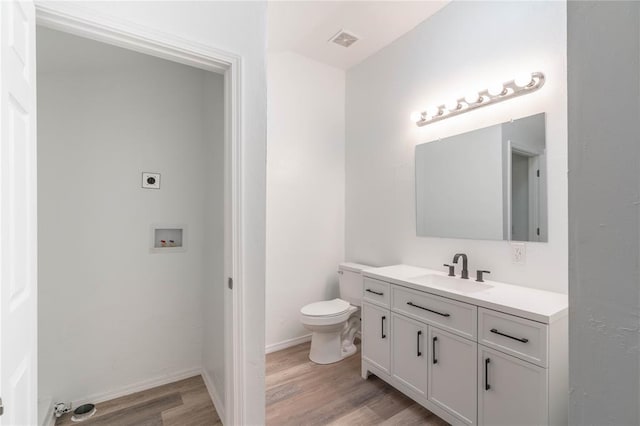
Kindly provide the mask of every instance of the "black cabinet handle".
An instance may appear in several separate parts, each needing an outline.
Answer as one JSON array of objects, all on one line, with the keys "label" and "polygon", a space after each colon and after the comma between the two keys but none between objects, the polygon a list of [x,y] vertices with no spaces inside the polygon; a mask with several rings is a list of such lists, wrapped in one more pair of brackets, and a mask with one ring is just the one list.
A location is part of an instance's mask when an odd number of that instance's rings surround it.
[{"label": "black cabinet handle", "polygon": [[432,352],[433,364],[437,364],[438,362],[438,361],[436,357],[436,343],[438,340],[438,338],[437,337],[433,337]]},{"label": "black cabinet handle", "polygon": [[384,328],[386,317],[387,316],[382,316],[381,319],[381,338],[384,339],[386,338],[386,334],[384,332]]},{"label": "black cabinet handle", "polygon": [[437,314],[444,317],[450,317],[450,314],[446,313],[443,313],[436,311],[417,305],[412,302],[407,302],[407,305],[424,310],[430,312]]},{"label": "black cabinet handle", "polygon": [[370,289],[366,289],[366,291],[380,296],[382,296],[385,294],[382,292],[378,292]]},{"label": "black cabinet handle", "polygon": [[417,357],[418,357],[422,356],[422,352],[420,350],[420,336],[422,335],[422,331],[417,331]]},{"label": "black cabinet handle", "polygon": [[488,371],[490,360],[490,358],[486,358],[485,361],[485,390],[490,390],[491,387],[489,383],[488,375]]},{"label": "black cabinet handle", "polygon": [[490,330],[492,333],[500,335],[514,340],[519,341],[523,343],[527,343],[529,340],[526,338],[520,338],[508,335],[501,332],[494,328]]}]

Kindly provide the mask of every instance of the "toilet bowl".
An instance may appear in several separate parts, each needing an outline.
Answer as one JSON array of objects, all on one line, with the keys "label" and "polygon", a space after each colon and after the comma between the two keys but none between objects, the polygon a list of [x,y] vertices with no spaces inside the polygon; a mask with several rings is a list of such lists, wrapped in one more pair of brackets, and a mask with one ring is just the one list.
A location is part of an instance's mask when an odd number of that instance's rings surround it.
[{"label": "toilet bowl", "polygon": [[356,333],[360,326],[360,309],[341,299],[332,299],[334,300],[317,302],[307,305],[301,309],[301,321],[304,327],[313,333],[309,357],[311,361],[320,364],[328,364],[337,362],[355,353],[357,349],[353,342]]},{"label": "toilet bowl", "polygon": [[344,263],[339,265],[340,298],[312,303],[305,306],[300,310],[301,322],[305,328],[312,332],[311,348],[309,355],[310,360],[319,364],[329,364],[337,362],[356,353],[357,349],[354,343],[355,334],[360,330],[360,305],[362,298],[362,278],[361,271],[368,266],[349,263]]}]

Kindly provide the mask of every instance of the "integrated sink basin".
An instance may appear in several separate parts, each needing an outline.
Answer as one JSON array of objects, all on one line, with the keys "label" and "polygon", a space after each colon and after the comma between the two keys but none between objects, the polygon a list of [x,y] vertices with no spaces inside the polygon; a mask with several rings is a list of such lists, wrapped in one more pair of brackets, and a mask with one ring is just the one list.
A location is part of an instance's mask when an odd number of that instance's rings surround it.
[{"label": "integrated sink basin", "polygon": [[494,286],[484,283],[476,282],[475,280],[467,279],[463,279],[456,277],[451,277],[433,274],[428,274],[411,278],[407,280],[412,283],[426,285],[434,287],[438,287],[444,290],[450,290],[462,293],[471,293],[483,291],[491,288]]}]

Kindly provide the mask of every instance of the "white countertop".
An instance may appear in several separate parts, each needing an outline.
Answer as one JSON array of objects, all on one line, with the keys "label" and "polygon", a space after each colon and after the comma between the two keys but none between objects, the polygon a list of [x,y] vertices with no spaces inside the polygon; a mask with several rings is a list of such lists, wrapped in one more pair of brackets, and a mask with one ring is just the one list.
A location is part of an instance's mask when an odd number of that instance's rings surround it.
[{"label": "white countertop", "polygon": [[[417,290],[426,292],[514,315],[548,324],[566,316],[568,312],[568,297],[564,294],[547,291],[487,280],[485,278],[484,283],[491,287],[470,293],[457,290],[444,285],[419,283],[415,278],[427,275],[438,275],[448,277],[445,272],[401,264],[385,267],[367,269],[362,272],[364,276],[392,283]],[[469,277],[469,284],[475,282],[475,277]],[[454,279],[462,279],[458,277]]]}]

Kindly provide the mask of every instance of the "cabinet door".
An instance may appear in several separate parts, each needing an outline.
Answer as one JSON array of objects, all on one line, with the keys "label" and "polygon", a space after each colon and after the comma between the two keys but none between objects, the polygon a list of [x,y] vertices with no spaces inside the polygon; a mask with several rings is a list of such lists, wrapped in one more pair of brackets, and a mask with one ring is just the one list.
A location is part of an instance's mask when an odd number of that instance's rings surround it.
[{"label": "cabinet door", "polygon": [[429,374],[428,399],[432,402],[450,413],[466,424],[473,425],[477,424],[477,355],[478,347],[477,343],[434,327],[430,327],[429,340]]},{"label": "cabinet door", "polygon": [[392,330],[393,336],[392,359],[392,365],[391,372],[394,377],[417,393],[426,397],[427,393],[427,377],[428,367],[427,363],[428,339],[428,326],[417,321],[392,313]]},{"label": "cabinet door", "polygon": [[389,373],[390,361],[390,311],[367,303],[362,303],[362,357],[386,372]]},{"label": "cabinet door", "polygon": [[479,425],[492,426],[523,426],[544,425],[548,424],[547,383],[547,370],[533,364],[480,345],[479,349],[478,364],[478,404]]}]

